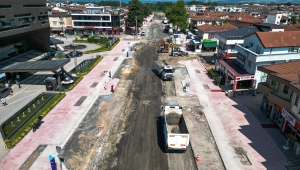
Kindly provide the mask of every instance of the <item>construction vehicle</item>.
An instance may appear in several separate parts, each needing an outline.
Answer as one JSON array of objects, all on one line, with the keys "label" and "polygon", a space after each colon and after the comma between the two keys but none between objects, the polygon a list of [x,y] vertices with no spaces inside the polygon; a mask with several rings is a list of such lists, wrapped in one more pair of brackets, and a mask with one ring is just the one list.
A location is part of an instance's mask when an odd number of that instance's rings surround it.
[{"label": "construction vehicle", "polygon": [[173,151],[180,151],[184,152],[187,150],[189,143],[189,133],[184,117],[182,109],[182,107],[178,106],[164,106],[163,109],[163,120],[164,118],[163,126],[165,141],[165,150],[166,152]]},{"label": "construction vehicle", "polygon": [[154,62],[154,70],[155,74],[159,76],[162,80],[172,80],[174,71],[174,68],[170,65],[167,64],[166,61],[162,60],[164,61],[158,61]]},{"label": "construction vehicle", "polygon": [[169,43],[167,43],[162,37],[161,42],[160,49],[157,51],[160,53],[169,53]]},{"label": "construction vehicle", "polygon": [[182,51],[179,47],[175,46],[172,46],[171,56],[188,56],[188,52],[186,52]]}]

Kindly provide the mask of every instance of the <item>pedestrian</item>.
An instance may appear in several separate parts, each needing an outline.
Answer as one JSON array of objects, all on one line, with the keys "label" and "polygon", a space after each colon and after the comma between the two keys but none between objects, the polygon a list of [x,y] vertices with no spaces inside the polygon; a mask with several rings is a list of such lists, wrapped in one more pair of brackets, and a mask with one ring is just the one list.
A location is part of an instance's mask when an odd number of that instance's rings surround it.
[{"label": "pedestrian", "polygon": [[114,88],[112,84],[111,87],[111,92],[114,92]]},{"label": "pedestrian", "polygon": [[19,82],[17,81],[19,80],[15,80],[16,84],[20,87],[18,88],[21,88],[21,86]]},{"label": "pedestrian", "polygon": [[5,98],[1,98],[1,102],[5,108],[6,105],[9,105],[6,103],[6,99]]},{"label": "pedestrian", "polygon": [[5,83],[5,87],[8,88],[9,86],[9,84],[7,83]]},{"label": "pedestrian", "polygon": [[111,78],[111,71],[109,71],[109,78]]},{"label": "pedestrian", "polygon": [[127,57],[129,57],[129,51],[127,51]]},{"label": "pedestrian", "polygon": [[17,80],[21,79],[20,78],[19,74],[17,74],[16,77]]}]

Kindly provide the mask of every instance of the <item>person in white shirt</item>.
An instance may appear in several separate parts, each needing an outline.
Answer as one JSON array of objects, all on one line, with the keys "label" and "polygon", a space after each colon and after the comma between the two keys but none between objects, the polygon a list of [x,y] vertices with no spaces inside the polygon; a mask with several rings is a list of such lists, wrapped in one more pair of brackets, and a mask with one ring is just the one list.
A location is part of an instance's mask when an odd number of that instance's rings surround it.
[{"label": "person in white shirt", "polygon": [[1,98],[1,102],[5,107],[7,105],[6,100],[5,98]]}]

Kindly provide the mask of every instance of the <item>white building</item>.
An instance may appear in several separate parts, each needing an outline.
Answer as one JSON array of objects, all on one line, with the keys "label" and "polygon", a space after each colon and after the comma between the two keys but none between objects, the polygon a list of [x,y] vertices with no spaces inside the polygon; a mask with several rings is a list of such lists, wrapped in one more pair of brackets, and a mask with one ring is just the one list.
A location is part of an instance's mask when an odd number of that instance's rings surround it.
[{"label": "white building", "polygon": [[266,21],[265,19],[265,23],[276,24],[276,25],[280,25],[280,21],[282,17],[282,14],[281,13],[271,12],[267,15]]},{"label": "white building", "polygon": [[122,10],[108,10],[104,9],[107,7],[86,7],[86,11],[82,13],[72,13],[72,27],[74,28],[74,32],[77,33],[84,33],[89,34],[91,33],[96,34],[100,34],[104,33],[109,34],[115,34],[121,31],[125,23],[124,18],[124,11]]},{"label": "white building", "polygon": [[206,10],[206,6],[198,5],[187,5],[185,6],[186,10],[196,11],[195,12],[201,11],[205,11]]},{"label": "white building", "polygon": [[300,31],[289,31],[287,32],[256,32],[256,34],[251,35],[245,38],[243,45],[236,45],[236,49],[240,55],[238,55],[237,59],[237,63],[250,74],[255,75],[256,85],[260,82],[265,82],[261,79],[266,76],[258,70],[257,72],[257,66],[264,65],[274,64],[288,62],[294,60],[300,60],[300,39],[296,37],[300,37]]}]

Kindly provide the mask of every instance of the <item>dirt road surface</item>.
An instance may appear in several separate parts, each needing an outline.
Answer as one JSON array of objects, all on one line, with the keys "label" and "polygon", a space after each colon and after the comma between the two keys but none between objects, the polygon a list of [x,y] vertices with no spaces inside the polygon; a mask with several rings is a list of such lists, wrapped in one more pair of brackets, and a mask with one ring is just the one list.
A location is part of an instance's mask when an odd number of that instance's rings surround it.
[{"label": "dirt road surface", "polygon": [[[153,62],[157,60],[166,60],[175,66],[178,61],[184,58],[172,59],[166,54],[156,54],[156,45],[152,42],[159,42],[160,38],[169,36],[162,32],[163,26],[159,22],[154,20],[153,24],[147,30],[147,39],[150,43],[147,45],[140,45],[132,58],[124,60],[120,67],[113,77],[121,79],[117,87],[115,93],[111,96],[100,96],[86,117],[69,140],[62,152],[64,163],[68,169],[103,170],[109,169],[120,170],[134,170],[138,169],[149,170],[179,170],[183,169],[196,170],[195,156],[190,145],[185,153],[166,153],[163,145],[165,145],[162,126],[162,105],[184,105],[185,110],[189,110],[200,105],[197,99],[195,101],[193,96],[178,96],[177,87],[181,88],[179,78],[185,78],[188,74],[185,68],[176,65],[176,76],[178,77],[172,81],[161,81],[153,72]],[[215,146],[212,141],[211,147],[206,147],[206,151],[210,151],[215,154]],[[207,134],[203,142],[207,138],[211,138],[211,132],[207,130]],[[185,111],[189,122],[194,122],[189,118],[189,114]],[[98,128],[100,122],[103,128],[100,132]],[[209,167],[204,164],[201,167]],[[198,140],[202,140],[201,135]],[[192,137],[198,137],[197,134]],[[208,164],[214,164],[212,161]]]}]

